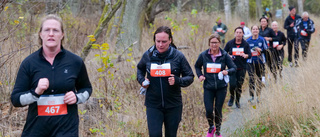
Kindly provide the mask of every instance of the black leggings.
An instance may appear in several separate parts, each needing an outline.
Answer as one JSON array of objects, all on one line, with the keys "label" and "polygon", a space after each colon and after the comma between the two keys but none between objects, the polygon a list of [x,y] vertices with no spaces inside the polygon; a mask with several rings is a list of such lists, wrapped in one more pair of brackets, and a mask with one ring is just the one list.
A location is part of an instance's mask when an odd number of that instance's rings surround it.
[{"label": "black leggings", "polygon": [[231,75],[230,80],[230,86],[229,90],[231,95],[231,98],[234,99],[234,94],[236,94],[236,101],[239,102],[241,96],[242,90],[242,86],[244,81],[246,70],[247,69],[241,69],[237,70],[235,74]]},{"label": "black leggings", "polygon": [[147,119],[149,134],[150,137],[162,137],[162,126],[164,122],[165,130],[165,137],[176,137],[179,124],[181,120],[182,112],[182,105],[177,107],[167,109],[155,108],[147,107],[146,111],[147,113]]},{"label": "black leggings", "polygon": [[304,61],[306,59],[309,46],[309,40],[301,39],[298,41],[297,40],[297,45],[295,45],[295,52],[294,56],[295,58],[295,62],[297,62],[299,58],[299,42],[301,45],[302,53]]},{"label": "black leggings", "polygon": [[249,82],[249,90],[250,96],[254,97],[254,91],[256,88],[256,95],[259,96],[261,92],[262,84],[261,77],[262,79],[264,68],[264,64],[256,63],[249,63],[248,66]]},{"label": "black leggings", "polygon": [[296,47],[297,43],[294,37],[292,38],[293,37],[289,37],[287,38],[288,48],[288,61],[291,62],[292,62],[292,51],[293,47]]},{"label": "black leggings", "polygon": [[[222,117],[222,109],[224,101],[226,97],[227,89],[227,87],[222,88],[217,90],[212,90],[204,89],[204,101],[206,112],[206,117],[208,121],[210,127],[214,125],[213,123],[213,119],[214,119],[217,132],[219,132],[221,127]],[[215,116],[213,116],[213,110],[214,108],[214,112]],[[214,102],[214,107],[213,105]]]}]

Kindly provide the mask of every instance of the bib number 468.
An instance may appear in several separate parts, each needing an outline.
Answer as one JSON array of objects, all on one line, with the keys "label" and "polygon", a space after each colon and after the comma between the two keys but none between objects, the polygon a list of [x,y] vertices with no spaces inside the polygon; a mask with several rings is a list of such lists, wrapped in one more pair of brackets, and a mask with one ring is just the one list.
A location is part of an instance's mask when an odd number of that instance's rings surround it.
[{"label": "bib number 468", "polygon": [[59,113],[60,106],[54,106],[50,107],[47,107],[45,111],[46,112],[49,114],[52,114]]}]

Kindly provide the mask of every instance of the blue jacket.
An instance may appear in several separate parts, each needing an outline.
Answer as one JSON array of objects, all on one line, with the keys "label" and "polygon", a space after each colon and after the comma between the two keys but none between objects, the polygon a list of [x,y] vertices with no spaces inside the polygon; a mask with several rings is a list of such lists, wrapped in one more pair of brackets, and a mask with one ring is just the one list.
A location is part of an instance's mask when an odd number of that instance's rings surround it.
[{"label": "blue jacket", "polygon": [[262,50],[260,55],[258,56],[250,56],[252,57],[247,60],[247,63],[265,63],[265,57],[264,53],[268,48],[266,41],[263,37],[260,36],[256,39],[252,39],[252,35],[251,37],[247,39],[247,41],[249,44],[251,51],[252,54],[254,50],[253,49],[257,47],[261,49]]},{"label": "blue jacket", "polygon": [[[315,32],[314,22],[310,19],[309,18],[306,22],[307,27],[305,26],[302,18],[300,18],[300,19],[296,21],[296,25],[295,27],[297,28],[298,34],[298,38],[301,39],[302,39],[310,41],[311,37],[311,34]],[[305,31],[307,34],[307,36],[303,36],[301,35],[301,31]]]}]

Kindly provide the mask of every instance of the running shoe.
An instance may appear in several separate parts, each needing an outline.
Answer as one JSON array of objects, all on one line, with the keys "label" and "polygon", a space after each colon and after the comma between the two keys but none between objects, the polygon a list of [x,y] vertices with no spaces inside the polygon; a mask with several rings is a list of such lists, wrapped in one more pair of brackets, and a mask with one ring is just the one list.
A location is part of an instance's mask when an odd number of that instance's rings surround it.
[{"label": "running shoe", "polygon": [[241,108],[240,102],[237,102],[236,100],[235,104],[237,108]]},{"label": "running shoe", "polygon": [[231,97],[228,103],[228,106],[231,107],[233,106],[234,98]]},{"label": "running shoe", "polygon": [[206,137],[213,137],[214,134],[216,129],[214,126],[211,126],[209,129]]},{"label": "running shoe", "polygon": [[222,135],[218,132],[216,132],[215,135],[215,137],[222,137]]},{"label": "running shoe", "polygon": [[247,101],[251,103],[254,101],[254,97],[253,96]]},{"label": "running shoe", "polygon": [[290,67],[293,67],[293,63],[291,62],[289,63]]}]

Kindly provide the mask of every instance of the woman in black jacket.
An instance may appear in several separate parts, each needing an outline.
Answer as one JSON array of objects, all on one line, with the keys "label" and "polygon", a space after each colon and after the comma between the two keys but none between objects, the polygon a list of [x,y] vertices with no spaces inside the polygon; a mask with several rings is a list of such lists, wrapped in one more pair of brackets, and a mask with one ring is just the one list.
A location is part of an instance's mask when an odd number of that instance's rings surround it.
[{"label": "woman in black jacket", "polygon": [[62,20],[59,16],[52,14],[45,16],[42,20],[38,34],[39,38],[38,41],[41,48],[24,59],[20,66],[17,76],[13,91],[11,95],[11,100],[14,107],[23,107],[28,106],[28,113],[21,137],[47,137],[51,136],[68,137],[79,137],[79,127],[78,104],[86,102],[92,94],[92,87],[87,72],[85,64],[80,57],[65,49],[64,49],[62,45],[65,33]]},{"label": "woman in black jacket", "polygon": [[[185,57],[181,52],[177,50],[175,45],[173,44],[173,40],[172,36],[171,29],[165,26],[163,26],[158,28],[154,34],[154,39],[155,45],[148,49],[143,55],[140,61],[137,66],[137,79],[140,84],[145,88],[147,88],[145,103],[147,113],[147,117],[149,133],[149,137],[157,137],[162,136],[162,128],[163,122],[165,125],[165,137],[175,137],[177,133],[178,127],[181,120],[182,110],[182,106],[181,87],[185,87],[190,85],[193,82],[194,76],[193,72],[188,62]],[[150,85],[142,83],[146,81],[150,83]]]},{"label": "woman in black jacket", "polygon": [[[206,111],[206,115],[209,125],[209,130],[206,137],[212,137],[216,129],[216,136],[220,136],[220,130],[222,119],[222,109],[224,101],[226,96],[227,90],[227,83],[223,77],[227,77],[226,75],[235,73],[236,67],[231,58],[225,51],[219,48],[221,42],[219,35],[211,35],[209,38],[209,48],[200,54],[195,64],[195,68],[200,82],[204,81],[203,88],[204,86],[204,102]],[[215,108],[215,118],[213,115],[213,108]],[[215,120],[216,128],[215,128],[213,123],[213,119]],[[219,78],[218,74],[223,76]],[[203,73],[202,73],[202,66],[203,68]],[[212,106],[214,102],[215,106]],[[225,68],[228,67],[228,69]]]},{"label": "woman in black jacket", "polygon": [[[279,74],[280,78],[282,78],[282,74],[281,73],[283,68],[282,63],[283,65],[284,53],[284,49],[283,49],[286,44],[286,38],[284,34],[284,33],[279,30],[278,29],[278,24],[275,20],[274,22],[272,22],[271,26],[273,30],[274,31],[277,38],[277,39],[278,40],[273,42],[273,46],[275,53],[274,51],[275,62],[277,69],[278,71],[279,69]],[[274,73],[277,74],[277,71]]]},{"label": "woman in black jacket", "polygon": [[270,69],[271,73],[273,73],[273,74],[276,79],[276,63],[275,59],[276,57],[274,56],[276,51],[273,47],[273,43],[274,41],[278,41],[274,31],[270,28],[268,26],[268,19],[264,17],[263,17],[259,19],[260,23],[260,26],[261,24],[259,31],[259,35],[263,37],[267,42],[268,46],[268,50],[266,52],[266,63],[267,65]]},{"label": "woman in black jacket", "polygon": [[252,57],[251,56],[251,52],[249,44],[243,39],[244,32],[242,27],[238,27],[234,30],[235,36],[235,38],[229,41],[226,45],[224,49],[232,57],[233,61],[237,67],[237,70],[235,74],[231,75],[230,80],[230,90],[229,88],[230,94],[230,99],[228,103],[228,106],[232,107],[234,100],[234,93],[235,95],[235,103],[237,108],[240,108],[240,99],[242,91],[242,87],[244,80],[246,72],[247,59]]}]

